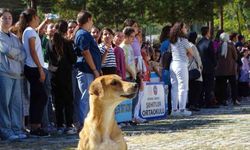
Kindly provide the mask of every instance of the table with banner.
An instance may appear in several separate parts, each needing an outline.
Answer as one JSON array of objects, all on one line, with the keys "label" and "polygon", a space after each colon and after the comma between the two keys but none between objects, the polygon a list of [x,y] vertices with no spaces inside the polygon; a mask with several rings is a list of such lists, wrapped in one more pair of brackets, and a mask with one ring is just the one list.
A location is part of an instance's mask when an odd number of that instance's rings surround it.
[{"label": "table with banner", "polygon": [[[167,105],[168,87],[162,82],[155,82],[158,79],[153,79],[154,82],[147,82],[143,85],[145,85],[144,88],[143,94],[140,94],[141,101],[139,115],[142,118],[148,120],[148,121],[153,120],[165,119],[167,115],[168,109]],[[118,105],[115,111],[115,117],[118,123],[121,122],[131,121],[132,119],[132,100],[127,100]]]}]

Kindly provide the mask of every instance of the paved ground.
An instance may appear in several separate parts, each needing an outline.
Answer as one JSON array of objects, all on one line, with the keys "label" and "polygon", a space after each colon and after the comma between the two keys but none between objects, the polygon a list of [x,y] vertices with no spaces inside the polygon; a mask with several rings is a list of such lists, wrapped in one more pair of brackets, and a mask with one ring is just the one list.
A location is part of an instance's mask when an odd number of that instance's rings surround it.
[{"label": "paved ground", "polygon": [[[165,120],[151,122],[137,126],[129,127],[123,129],[128,146],[130,150],[162,150],[181,149],[195,150],[199,149],[206,150],[216,149],[223,150],[245,150],[250,149],[250,100],[246,99],[242,101],[242,105],[238,107],[228,106],[217,109],[203,109],[191,117],[174,119],[175,118],[168,118]],[[3,150],[50,150],[71,149],[75,149],[79,138],[76,136],[52,136],[54,137],[36,139],[32,138],[21,141],[9,142],[0,141],[0,149]]]}]

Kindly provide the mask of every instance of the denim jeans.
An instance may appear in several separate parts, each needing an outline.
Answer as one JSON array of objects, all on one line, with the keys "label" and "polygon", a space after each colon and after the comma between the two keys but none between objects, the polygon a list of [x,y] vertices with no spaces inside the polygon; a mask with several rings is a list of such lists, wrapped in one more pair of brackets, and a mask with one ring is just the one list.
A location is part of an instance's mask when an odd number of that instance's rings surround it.
[{"label": "denim jeans", "polygon": [[23,112],[22,111],[21,83],[21,79],[15,79],[7,77],[0,75],[0,132],[2,137],[5,138],[11,134],[8,132],[19,131],[20,131],[22,127],[23,122],[22,121]]},{"label": "denim jeans", "polygon": [[89,111],[89,92],[88,94],[89,90],[88,91],[89,87],[89,86],[94,79],[94,75],[89,73],[84,73],[79,71],[77,76],[78,84],[81,94],[82,94],[81,97],[79,104],[79,118],[80,124],[82,124],[84,123],[84,119],[85,119]]},{"label": "denim jeans", "polygon": [[78,69],[73,67],[72,72],[72,88],[74,101],[73,104],[74,109],[72,110],[74,111],[73,114],[73,122],[75,123],[79,123],[83,121],[81,120],[80,122],[79,117],[79,109],[80,109],[79,105],[81,97],[81,92],[80,92],[77,79]]},{"label": "denim jeans", "polygon": [[178,110],[178,104],[180,110],[185,109],[186,109],[187,98],[188,94],[188,84],[189,80],[188,75],[188,70],[187,63],[175,61],[173,61],[170,66],[170,75],[172,88],[171,90],[172,108],[172,110]]}]

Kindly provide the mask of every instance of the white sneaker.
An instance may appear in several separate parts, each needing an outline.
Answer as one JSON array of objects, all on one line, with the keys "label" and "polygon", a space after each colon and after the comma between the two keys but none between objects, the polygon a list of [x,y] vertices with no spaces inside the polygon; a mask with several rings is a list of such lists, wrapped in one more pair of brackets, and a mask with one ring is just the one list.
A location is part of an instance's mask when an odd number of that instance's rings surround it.
[{"label": "white sneaker", "polygon": [[186,110],[180,110],[180,112],[179,112],[181,116],[191,116],[192,114],[192,112],[185,109]]},{"label": "white sneaker", "polygon": [[176,117],[177,116],[181,116],[180,111],[179,110],[173,111],[173,109],[170,115]]},{"label": "white sneaker", "polygon": [[76,134],[77,132],[76,128],[72,127],[69,127],[65,129],[65,133],[69,135]]}]

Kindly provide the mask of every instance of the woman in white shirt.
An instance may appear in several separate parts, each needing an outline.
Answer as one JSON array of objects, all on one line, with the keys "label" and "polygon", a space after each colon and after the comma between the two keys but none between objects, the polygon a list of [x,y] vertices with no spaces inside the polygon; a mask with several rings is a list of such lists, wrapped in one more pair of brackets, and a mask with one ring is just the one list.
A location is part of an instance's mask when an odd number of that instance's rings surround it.
[{"label": "woman in white shirt", "polygon": [[[39,25],[40,20],[35,10],[33,9],[27,9],[21,13],[19,21],[20,23],[20,27],[22,35],[22,41],[26,54],[24,73],[30,84],[30,110],[29,112],[31,129],[30,134],[32,136],[48,136],[48,132],[47,134],[41,127],[42,118],[43,114],[44,108],[47,102],[47,96],[44,87],[45,74],[43,69],[44,65],[44,60],[42,50],[40,37],[36,31],[36,29]],[[45,24],[46,20],[44,23]]]}]

